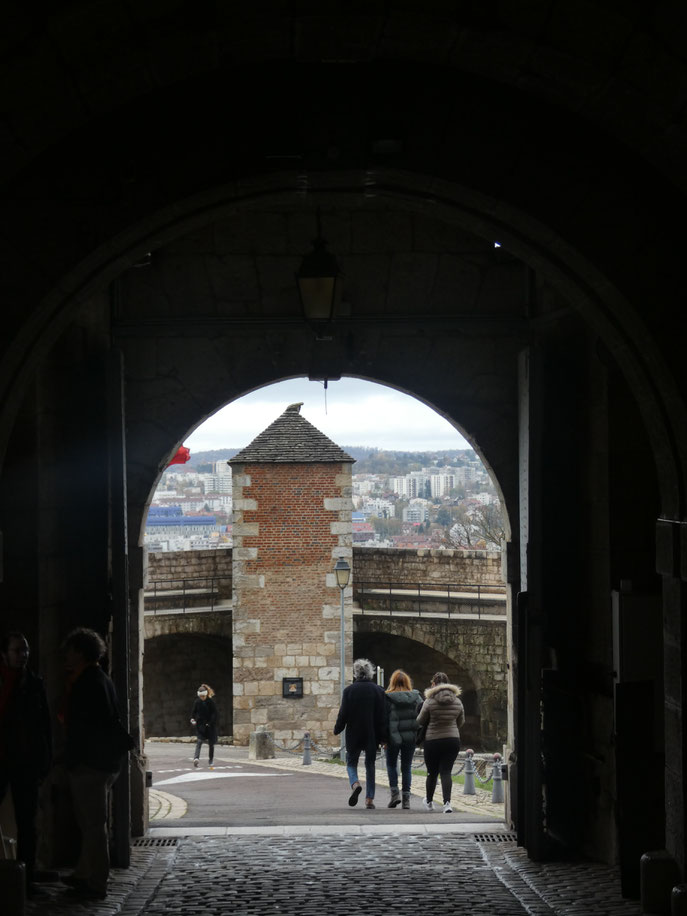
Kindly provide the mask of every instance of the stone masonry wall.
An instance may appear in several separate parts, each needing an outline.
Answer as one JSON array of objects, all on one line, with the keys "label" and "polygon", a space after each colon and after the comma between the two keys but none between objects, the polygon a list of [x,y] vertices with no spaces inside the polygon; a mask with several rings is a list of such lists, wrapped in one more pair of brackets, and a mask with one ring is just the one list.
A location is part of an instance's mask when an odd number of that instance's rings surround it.
[{"label": "stone masonry wall", "polygon": [[475,713],[479,723],[479,742],[485,748],[499,750],[507,740],[507,691],[508,647],[505,621],[499,621],[386,617],[357,615],[356,622],[356,634],[385,634],[403,638],[421,646],[428,646],[451,659],[469,678],[474,691]]},{"label": "stone masonry wall", "polygon": [[[354,576],[357,581],[385,581],[411,585],[419,582],[435,584],[478,584],[488,586],[504,586],[500,553],[483,551],[375,548],[354,547],[352,552]],[[148,581],[159,579],[210,576],[224,577],[220,585],[222,597],[231,597],[232,548],[216,550],[152,553],[148,555]]]},{"label": "stone masonry wall", "polygon": [[[351,557],[351,468],[344,463],[260,464],[235,465],[233,474],[234,667],[234,741],[243,745],[260,725],[273,729],[276,742],[298,740],[307,729],[319,743],[333,744],[333,726],[339,706],[340,656],[340,593],[332,571],[337,556]],[[303,677],[303,699],[282,699],[283,677]],[[349,661],[352,648],[350,585],[345,594],[346,645]]]},{"label": "stone masonry wall", "polygon": [[230,599],[232,595],[232,549],[222,548],[221,549],[148,553],[148,582],[163,580],[172,580],[211,577],[216,577],[219,591],[218,597]]},{"label": "stone masonry wall", "polygon": [[487,586],[504,586],[501,562],[502,553],[498,552],[455,550],[372,548],[357,547],[352,551],[356,582],[381,581],[412,585],[419,583],[435,584],[477,584]]}]

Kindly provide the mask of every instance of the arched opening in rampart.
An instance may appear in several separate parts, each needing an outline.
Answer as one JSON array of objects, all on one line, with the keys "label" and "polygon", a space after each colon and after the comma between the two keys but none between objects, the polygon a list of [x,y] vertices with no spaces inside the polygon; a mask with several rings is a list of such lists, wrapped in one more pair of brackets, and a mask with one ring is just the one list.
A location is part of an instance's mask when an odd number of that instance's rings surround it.
[{"label": "arched opening in rampart", "polygon": [[189,720],[198,685],[208,683],[215,691],[219,717],[218,736],[232,735],[232,654],[231,637],[192,632],[192,624],[190,630],[152,636],[146,640],[142,674],[144,695],[144,712],[143,723],[146,737],[190,737],[196,734]]},{"label": "arched opening in rampart", "polygon": [[[466,721],[461,733],[461,744],[462,748],[471,747],[478,751],[502,750],[495,746],[491,736],[483,738],[481,728],[481,714],[477,688],[468,668],[453,658],[424,643],[401,636],[379,632],[354,632],[354,656],[368,658],[384,669],[386,682],[395,668],[401,668],[411,676],[415,688],[423,693],[435,672],[443,671],[448,675],[450,682],[463,688],[461,698],[465,708]],[[504,722],[505,726],[505,706],[504,702]]]},{"label": "arched opening in rampart", "polygon": [[[459,560],[460,551],[456,551],[456,560],[452,559],[454,551],[423,551],[408,552],[407,563],[397,563],[396,573],[389,571],[390,557],[377,554],[376,567],[374,559],[370,565],[371,554],[361,548],[355,550],[351,559],[353,568],[353,582],[358,576],[383,580],[396,576],[399,586],[409,577],[441,587],[442,583],[461,582],[464,586],[477,587],[497,583],[500,588],[503,584],[500,567],[494,555],[466,553],[464,561]],[[317,656],[320,676],[335,676],[336,690],[332,692],[329,684],[313,684],[309,670],[305,678],[305,702],[317,701],[316,714],[326,703],[329,695],[329,704],[334,712],[338,706],[338,648],[333,656],[322,657],[322,644],[315,652],[313,647],[305,655],[289,648],[289,644],[296,641],[296,635],[289,635],[288,625],[279,641],[282,661],[275,663],[282,675],[302,676],[310,658]],[[193,553],[157,554],[148,558],[148,577],[155,576],[155,583],[148,582],[148,594],[152,594],[153,585],[163,584],[163,590],[157,592],[157,614],[163,613],[164,607],[158,600],[165,595],[162,566],[169,567],[171,578],[191,577],[205,570],[214,553],[215,567],[224,554],[223,550],[203,554]],[[484,717],[490,731],[483,733],[479,709],[480,703],[474,687],[468,687],[469,676],[463,671],[460,685],[464,687],[468,714],[467,734],[464,740],[480,749],[484,746],[498,745],[500,750],[507,741],[507,728],[504,720],[499,731],[494,730],[491,718]],[[289,733],[287,724],[281,721],[277,701],[272,701],[260,713],[267,712],[268,719],[261,717],[261,724],[279,732],[278,744],[289,745],[299,736]],[[149,703],[154,700],[155,690],[148,691],[147,679],[155,669],[148,665],[147,660],[152,641],[146,638],[143,648],[144,655],[143,676],[143,704],[146,733],[150,735],[151,720],[148,711]],[[505,711],[508,705],[508,666],[504,643],[496,664],[500,665],[500,683],[496,688],[501,700],[495,704]],[[315,730],[317,718],[312,709],[310,721],[306,710],[298,720],[299,734],[305,729],[313,730],[318,741],[330,745],[336,744],[331,731],[320,734]],[[234,701],[241,708],[238,713],[239,727],[246,714],[244,707],[247,702],[254,707],[268,704],[267,698],[262,696],[251,699],[240,696]],[[224,411],[227,427],[225,445],[241,446],[246,444],[236,440],[231,425],[231,412]],[[310,642],[315,645],[330,637],[326,632],[334,627],[330,620],[319,636],[312,635]],[[350,681],[350,666],[355,653],[351,655],[347,636],[346,682]],[[291,587],[287,577],[284,581],[284,591],[278,604],[285,604]],[[190,637],[194,625],[201,625],[201,615],[194,615],[186,630]],[[269,658],[280,653],[267,651],[269,640],[261,648]],[[291,622],[292,633],[297,632],[299,619],[297,615]],[[402,662],[388,661],[387,674]],[[238,744],[246,741],[246,734],[233,735]],[[289,491],[285,491],[279,500],[288,506]],[[157,627],[163,626],[164,616],[155,619]],[[297,554],[299,544],[293,543],[290,548]],[[179,602],[180,598],[170,599],[170,607]],[[504,507],[504,523],[509,528],[506,512]],[[318,388],[313,386],[313,395],[319,394]],[[500,622],[495,626],[501,631],[504,625]],[[162,734],[170,734],[167,724]],[[288,703],[289,710],[296,708],[292,703]],[[324,670],[333,665],[332,672]],[[427,678],[434,672],[427,671]],[[205,599],[199,597],[201,605]]]}]

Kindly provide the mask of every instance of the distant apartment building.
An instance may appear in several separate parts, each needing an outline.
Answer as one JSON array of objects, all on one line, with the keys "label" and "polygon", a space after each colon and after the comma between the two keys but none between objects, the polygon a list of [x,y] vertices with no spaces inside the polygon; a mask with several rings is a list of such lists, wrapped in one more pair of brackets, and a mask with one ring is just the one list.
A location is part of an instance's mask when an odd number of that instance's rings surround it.
[{"label": "distant apartment building", "polygon": [[366,499],[362,506],[363,512],[367,515],[374,515],[380,518],[393,518],[395,513],[395,505],[392,501],[380,498]]},{"label": "distant apartment building", "polygon": [[409,498],[425,497],[430,486],[430,475],[423,471],[413,472],[402,477],[392,477],[389,482],[392,489],[395,494],[403,498]]},{"label": "distant apartment building", "polygon": [[475,482],[483,476],[483,468],[480,466],[464,466],[462,467],[457,467],[454,472],[456,483],[461,484]]},{"label": "distant apartment building", "polygon": [[213,464],[213,472],[210,474],[202,474],[202,480],[205,493],[218,493],[231,495],[232,489],[232,477],[231,468],[226,461],[218,461]]},{"label": "distant apartment building", "polygon": [[352,486],[354,495],[364,496],[370,494],[378,485],[377,481],[368,477],[362,477],[357,480],[354,476]]},{"label": "distant apartment building", "polygon": [[454,489],[456,485],[456,478],[454,473],[439,473],[430,475],[430,488],[431,498],[449,495],[450,491]]},{"label": "distant apartment building", "polygon": [[415,524],[423,523],[429,519],[429,504],[424,500],[416,499],[408,506],[403,509],[403,521]]},{"label": "distant apartment building", "polygon": [[391,477],[389,480],[389,484],[394,494],[403,498],[407,498],[409,494],[409,481],[407,477]]}]

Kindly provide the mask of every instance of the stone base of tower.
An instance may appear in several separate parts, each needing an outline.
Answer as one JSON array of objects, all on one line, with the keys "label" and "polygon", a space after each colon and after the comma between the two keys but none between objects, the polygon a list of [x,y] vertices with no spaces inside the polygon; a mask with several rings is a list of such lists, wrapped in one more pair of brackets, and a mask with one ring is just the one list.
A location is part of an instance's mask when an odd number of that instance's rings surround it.
[{"label": "stone base of tower", "polygon": [[[269,728],[278,747],[297,743],[307,730],[315,743],[329,747],[335,743],[333,729],[340,702],[339,630],[323,631],[322,641],[274,644],[274,656],[255,656],[254,651],[261,651],[263,647],[249,646],[235,647],[234,670],[234,722],[233,735],[235,744],[247,745],[251,733],[261,728]],[[283,696],[285,679],[302,679],[302,697],[287,698]],[[346,615],[350,633],[350,610]],[[350,658],[350,644],[347,648],[347,657]]]}]

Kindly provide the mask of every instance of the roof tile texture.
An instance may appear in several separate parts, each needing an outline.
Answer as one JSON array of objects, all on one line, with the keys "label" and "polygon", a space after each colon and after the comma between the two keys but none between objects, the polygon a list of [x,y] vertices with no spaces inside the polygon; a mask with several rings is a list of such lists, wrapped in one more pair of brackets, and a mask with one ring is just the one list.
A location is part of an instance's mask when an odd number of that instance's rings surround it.
[{"label": "roof tile texture", "polygon": [[261,462],[300,463],[327,462],[355,462],[353,458],[308,421],[299,414],[303,402],[292,404],[245,448],[239,452],[229,461],[230,465]]}]

